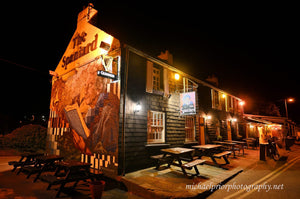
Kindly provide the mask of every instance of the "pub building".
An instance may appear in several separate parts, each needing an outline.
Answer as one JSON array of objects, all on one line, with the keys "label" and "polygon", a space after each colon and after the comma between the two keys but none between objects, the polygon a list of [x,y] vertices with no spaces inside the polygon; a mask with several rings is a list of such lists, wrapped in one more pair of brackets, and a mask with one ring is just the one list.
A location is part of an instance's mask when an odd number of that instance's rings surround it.
[{"label": "pub building", "polygon": [[167,51],[156,58],[119,41],[115,38],[96,27],[95,20],[97,11],[90,5],[78,14],[77,27],[73,36],[55,71],[49,71],[52,76],[52,87],[50,105],[50,115],[48,124],[47,149],[49,153],[63,156],[67,159],[72,159],[91,163],[93,168],[100,169],[108,176],[124,175],[129,172],[153,166],[154,162],[149,156],[159,153],[161,148],[181,146],[182,147],[189,147],[194,144],[206,144],[218,139],[229,140],[245,137],[245,127],[243,121],[243,108],[241,99],[222,90],[211,84],[196,78],[179,70],[172,65],[172,55]]}]

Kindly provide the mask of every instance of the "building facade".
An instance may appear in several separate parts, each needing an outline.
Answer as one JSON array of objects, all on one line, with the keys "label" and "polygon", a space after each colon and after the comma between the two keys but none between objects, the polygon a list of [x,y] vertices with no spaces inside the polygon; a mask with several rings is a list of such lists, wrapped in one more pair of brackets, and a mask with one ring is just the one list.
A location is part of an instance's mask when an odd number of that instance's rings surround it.
[{"label": "building facade", "polygon": [[206,82],[196,78],[177,69],[173,65],[169,53],[158,58],[153,57],[128,45],[122,43],[117,39],[101,30],[94,25],[95,18],[97,11],[90,6],[79,13],[75,32],[55,71],[49,72],[53,76],[50,106],[50,115],[48,125],[47,148],[49,153],[61,155],[68,159],[75,159],[84,162],[90,162],[94,168],[103,170],[106,175],[119,175],[154,165],[149,156],[159,153],[161,148],[180,146],[188,147],[194,144],[201,144],[210,143],[217,139],[229,140],[238,138],[245,135],[245,127],[243,121],[243,108],[241,99]]},{"label": "building facade", "polygon": [[123,128],[119,137],[124,136],[125,149],[125,172],[127,172],[153,165],[153,161],[148,157],[158,153],[161,148],[180,146],[190,146],[196,144],[201,144],[210,143],[215,140],[220,139],[226,140],[237,139],[246,134],[243,119],[243,108],[241,99],[179,70],[162,60],[148,55],[125,44],[121,52],[125,52],[126,57],[122,58],[124,65],[121,67],[124,68],[122,85],[127,89],[122,91],[122,96],[125,95],[124,108],[125,114],[119,116],[125,120],[120,123]]}]

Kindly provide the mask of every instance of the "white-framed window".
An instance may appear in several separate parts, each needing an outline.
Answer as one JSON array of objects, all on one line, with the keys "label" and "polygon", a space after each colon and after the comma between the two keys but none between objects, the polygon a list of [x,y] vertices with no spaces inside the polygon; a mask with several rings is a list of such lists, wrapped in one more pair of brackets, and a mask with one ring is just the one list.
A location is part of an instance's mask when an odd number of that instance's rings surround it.
[{"label": "white-framed window", "polygon": [[193,116],[186,116],[185,125],[185,142],[191,142],[195,141],[195,117]]},{"label": "white-framed window", "polygon": [[158,95],[163,95],[166,97],[170,96],[169,95],[169,84],[168,69],[160,65],[156,64],[150,61],[147,61],[147,69],[146,88],[146,92],[151,93],[160,94]]},{"label": "white-framed window", "polygon": [[150,143],[164,143],[165,141],[165,112],[151,111],[152,110],[148,111],[148,116],[147,135],[147,142]]},{"label": "white-framed window", "polygon": [[219,93],[219,92],[213,89],[211,89],[212,103],[212,108],[217,109],[219,109],[220,111],[221,107]]},{"label": "white-framed window", "polygon": [[181,78],[183,79],[183,91],[186,92],[197,91],[197,89],[198,85],[194,83],[194,82],[189,79],[185,77]]}]

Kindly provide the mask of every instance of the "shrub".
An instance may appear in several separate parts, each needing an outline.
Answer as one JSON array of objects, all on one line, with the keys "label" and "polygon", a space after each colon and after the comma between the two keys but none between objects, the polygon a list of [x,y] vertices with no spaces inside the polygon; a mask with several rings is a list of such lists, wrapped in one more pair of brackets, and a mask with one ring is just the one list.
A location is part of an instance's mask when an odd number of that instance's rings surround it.
[{"label": "shrub", "polygon": [[25,125],[12,131],[10,134],[4,136],[3,139],[3,144],[7,147],[19,150],[20,151],[35,151],[44,152],[45,150],[46,143],[47,129],[44,127],[39,125],[35,125],[29,124],[30,125]]}]

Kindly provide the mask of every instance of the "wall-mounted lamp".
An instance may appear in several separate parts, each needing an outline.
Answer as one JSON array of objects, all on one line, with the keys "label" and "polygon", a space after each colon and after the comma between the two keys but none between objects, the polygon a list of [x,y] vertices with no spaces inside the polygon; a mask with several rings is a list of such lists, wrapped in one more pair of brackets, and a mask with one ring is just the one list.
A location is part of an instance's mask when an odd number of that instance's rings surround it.
[{"label": "wall-mounted lamp", "polygon": [[244,101],[240,101],[239,104],[240,106],[244,106],[245,104],[245,102]]},{"label": "wall-mounted lamp", "polygon": [[230,121],[233,122],[237,122],[237,118],[236,118],[227,119]]},{"label": "wall-mounted lamp", "polygon": [[141,104],[138,102],[134,107],[134,113],[135,113],[139,112],[142,108]]},{"label": "wall-mounted lamp", "polygon": [[211,115],[207,115],[206,118],[208,120],[212,119],[212,116]]},{"label": "wall-mounted lamp", "polygon": [[175,73],[175,77],[174,75],[175,80],[179,80],[180,79],[180,75],[177,73]]}]

